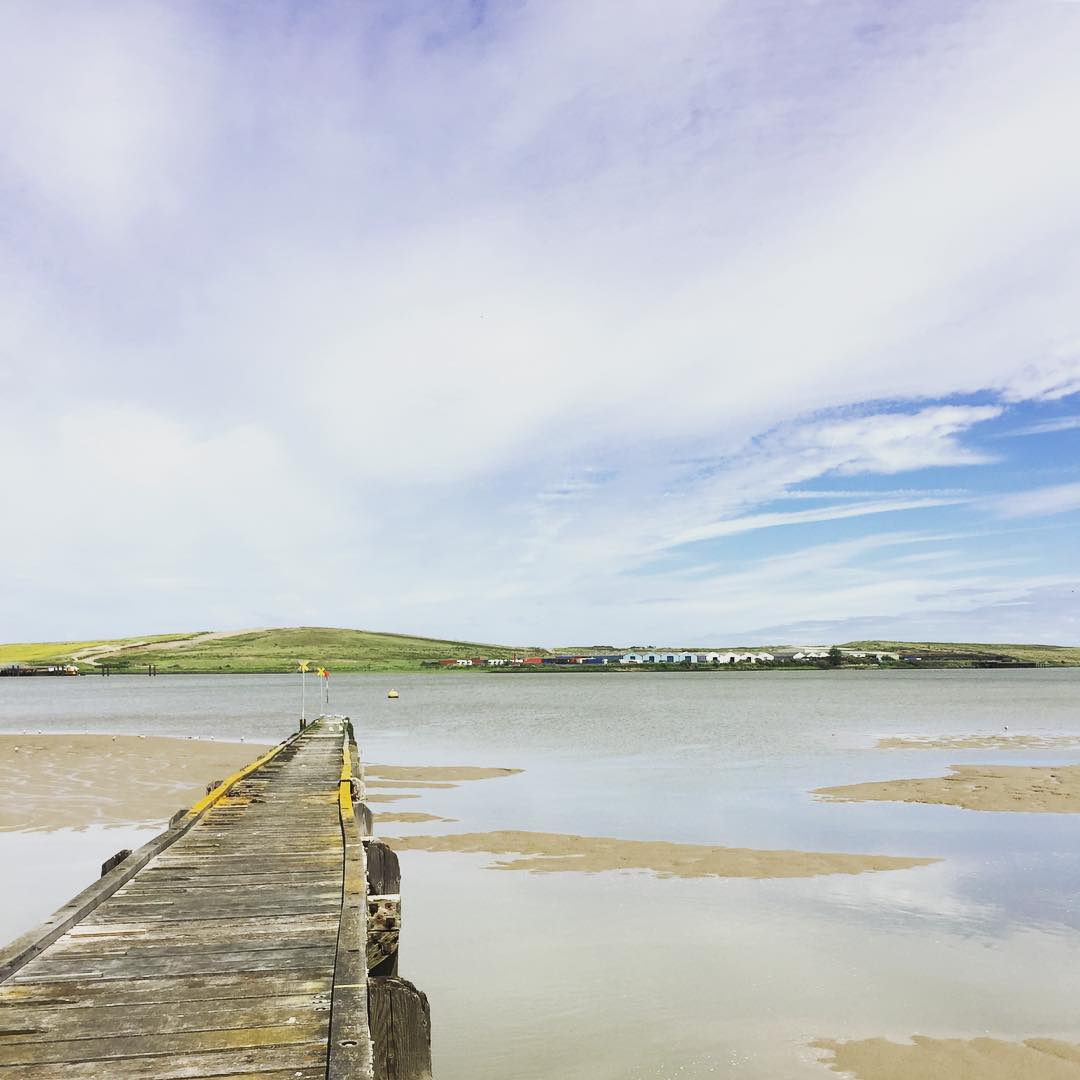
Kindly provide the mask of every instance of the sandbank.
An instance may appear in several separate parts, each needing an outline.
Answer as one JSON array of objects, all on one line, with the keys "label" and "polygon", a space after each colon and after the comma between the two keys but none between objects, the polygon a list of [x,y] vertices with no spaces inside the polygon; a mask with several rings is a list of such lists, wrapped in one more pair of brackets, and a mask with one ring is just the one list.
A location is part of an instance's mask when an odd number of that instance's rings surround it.
[{"label": "sandbank", "polygon": [[867,801],[893,801],[957,806],[965,809],[1002,812],[1047,813],[1080,813],[1080,765],[1046,766],[991,766],[959,765],[950,767],[951,776],[890,780],[816,789],[813,794],[828,800],[848,802]]},{"label": "sandbank", "polygon": [[415,823],[434,821],[441,822],[452,822],[457,820],[427,813],[419,812],[386,812],[374,814],[374,820],[380,822]]},{"label": "sandbank", "polygon": [[452,782],[498,778],[520,773],[522,769],[504,768],[492,768],[465,766],[398,766],[379,764],[365,764],[365,776],[379,778],[385,780],[410,781],[428,786],[425,782],[447,781]]},{"label": "sandbank", "polygon": [[716,846],[514,831],[496,831],[438,836],[385,837],[388,844],[399,851],[463,852],[521,856],[517,858],[496,860],[491,869],[524,870],[535,872],[633,870],[648,870],[660,877],[705,877],[778,878],[857,873],[901,869],[936,863],[938,859],[732,848]]},{"label": "sandbank", "polygon": [[1053,750],[1080,747],[1080,736],[1066,735],[1054,736],[1030,735],[976,735],[936,737],[902,736],[880,738],[876,744],[877,748],[890,749],[976,749],[999,750]]},{"label": "sandbank", "polygon": [[990,1038],[960,1039],[938,1039],[915,1035],[909,1045],[879,1038],[842,1042],[823,1040],[811,1044],[833,1055],[823,1062],[835,1072],[865,1080],[963,1080],[1080,1080],[1080,1045],[1053,1039],[1037,1038],[1014,1042]]},{"label": "sandbank", "polygon": [[118,825],[164,821],[180,808],[190,806],[205,794],[207,782],[224,778],[260,756],[268,747],[260,744],[128,735],[4,735],[0,735],[0,831],[47,831],[91,825]]},{"label": "sandbank", "polygon": [[365,769],[365,783],[368,788],[393,789],[406,788],[428,788],[447,789],[459,787],[458,783],[432,781],[412,780],[395,780],[369,779]]}]

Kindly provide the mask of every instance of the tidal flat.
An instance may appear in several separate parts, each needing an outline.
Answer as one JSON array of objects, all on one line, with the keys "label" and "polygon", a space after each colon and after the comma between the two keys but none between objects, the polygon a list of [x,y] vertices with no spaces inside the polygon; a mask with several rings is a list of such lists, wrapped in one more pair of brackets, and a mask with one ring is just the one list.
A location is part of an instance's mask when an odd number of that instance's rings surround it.
[{"label": "tidal flat", "polygon": [[[401,700],[386,700],[386,676],[336,677],[330,710],[352,716],[364,756],[371,780],[401,785],[371,790],[380,832],[401,837],[404,904],[401,968],[432,1000],[435,1065],[440,1080],[607,1080],[835,1078],[840,1067],[861,1080],[962,1080],[975,1060],[995,1080],[1018,1061],[1031,1080],[1080,1078],[1069,1048],[1080,1044],[1080,915],[1074,902],[1080,868],[1071,813],[987,813],[932,803],[820,800],[815,789],[944,777],[967,749],[984,769],[1062,769],[1078,765],[1080,671],[757,673],[753,679],[703,679],[672,673],[608,679],[462,679],[393,675]],[[240,764],[294,729],[299,702],[296,681],[286,676],[131,678],[11,681],[0,689],[0,731],[177,737],[187,745],[244,741]],[[0,833],[0,849],[19,870],[4,888],[20,897],[18,920],[37,919],[87,884],[87,871],[125,843],[130,827]],[[654,857],[727,850],[826,857],[811,876],[662,875]],[[833,872],[847,855],[897,861],[874,872]],[[502,872],[493,865],[520,858],[551,863],[543,873]],[[957,747],[956,739],[997,739],[1005,730],[1030,742]],[[18,932],[9,898],[0,907],[5,938]],[[194,769],[190,781],[200,794],[212,770]],[[62,769],[49,789],[63,802]],[[170,793],[163,817],[185,802]]]},{"label": "tidal flat", "polygon": [[826,800],[842,802],[879,801],[944,805],[979,811],[1025,813],[1080,813],[1080,765],[1025,766],[1019,765],[988,766],[952,765],[947,776],[880,781],[817,789],[812,793]]},{"label": "tidal flat", "polygon": [[38,831],[138,824],[168,819],[176,810],[198,801],[210,781],[222,779],[265,752],[268,747],[246,742],[219,742],[201,738],[181,739],[156,736],[94,734],[34,734],[0,734],[0,831]]}]

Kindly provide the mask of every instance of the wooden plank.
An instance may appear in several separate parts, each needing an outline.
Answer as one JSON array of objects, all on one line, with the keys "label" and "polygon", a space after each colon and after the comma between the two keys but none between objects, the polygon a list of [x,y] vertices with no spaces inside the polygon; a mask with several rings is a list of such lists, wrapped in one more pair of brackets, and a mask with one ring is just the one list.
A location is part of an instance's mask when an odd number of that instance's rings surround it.
[{"label": "wooden plank", "polygon": [[233,1003],[225,1010],[217,1000],[185,1000],[172,1003],[168,1009],[162,1009],[158,1003],[118,1007],[112,1004],[65,1009],[42,1005],[0,1010],[0,1045],[7,1046],[43,1038],[74,1040],[95,1037],[200,1031],[259,1026],[280,1026],[302,1021],[314,1021],[327,1018],[330,1005],[328,994],[284,995],[269,1001],[259,998]]},{"label": "wooden plank", "polygon": [[240,935],[259,934],[278,935],[295,930],[305,931],[321,928],[336,934],[338,919],[336,912],[298,917],[228,917],[205,920],[192,920],[180,923],[143,922],[83,923],[73,928],[62,940],[78,941],[83,939],[96,941],[141,940],[152,934],[155,941],[166,943],[200,939],[203,934],[233,931]]},{"label": "wooden plank", "polygon": [[332,985],[332,976],[322,964],[312,968],[292,970],[286,974],[275,971],[243,972],[145,977],[127,982],[91,980],[9,983],[0,985],[0,1005],[7,1009],[24,1005],[47,1004],[53,1009],[150,1004],[169,1004],[193,999],[238,1002],[253,998],[269,999],[296,994],[328,994]]},{"label": "wooden plank", "polygon": [[61,939],[49,951],[49,958],[97,959],[126,957],[132,959],[189,955],[193,957],[220,952],[225,949],[234,952],[277,950],[284,946],[291,950],[335,946],[337,931],[336,925],[331,931],[321,927],[304,931],[292,931],[284,939],[280,933],[239,932],[233,928],[162,940],[156,934],[137,938],[127,934],[113,940],[91,939]]},{"label": "wooden plank", "polygon": [[118,1058],[144,1057],[150,1054],[191,1054],[212,1051],[309,1043],[325,1040],[326,1022],[309,1020],[272,1027],[250,1027],[222,1030],[163,1033],[148,1039],[140,1035],[65,1040],[49,1039],[9,1044],[0,1042],[0,1065],[31,1065],[51,1063],[85,1061],[108,1062]]},{"label": "wooden plank", "polygon": [[298,1070],[315,1069],[325,1077],[325,1042],[314,1042],[289,1046],[254,1047],[181,1055],[142,1055],[124,1059],[109,1060],[106,1072],[99,1060],[0,1067],[0,1078],[16,1077],[20,1080],[128,1080],[135,1078],[139,1080],[187,1080],[191,1078],[213,1077],[218,1078],[231,1075],[254,1076],[261,1080],[264,1073],[288,1074]]},{"label": "wooden plank", "polygon": [[100,957],[60,956],[54,959],[47,955],[38,959],[32,972],[21,971],[11,978],[13,982],[39,982],[89,978],[101,980],[217,972],[302,969],[315,964],[332,963],[335,945],[331,942],[320,947],[291,949],[268,949],[248,951],[218,950],[210,954],[192,955],[188,953],[159,957]]}]

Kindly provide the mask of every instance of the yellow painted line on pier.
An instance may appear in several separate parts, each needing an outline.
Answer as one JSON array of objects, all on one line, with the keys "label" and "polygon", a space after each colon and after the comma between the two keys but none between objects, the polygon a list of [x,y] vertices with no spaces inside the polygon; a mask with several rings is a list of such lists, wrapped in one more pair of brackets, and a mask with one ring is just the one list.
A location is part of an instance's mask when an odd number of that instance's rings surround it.
[{"label": "yellow painted line on pier", "polygon": [[342,747],[342,765],[339,783],[339,804],[343,823],[350,823],[354,816],[352,800],[352,779],[350,745],[347,729],[343,734]]},{"label": "yellow painted line on pier", "polygon": [[299,737],[299,732],[273,748],[265,754],[254,761],[228,777],[219,785],[196,803],[187,812],[184,819],[200,814],[220,800],[234,784],[241,780],[274,758]]}]

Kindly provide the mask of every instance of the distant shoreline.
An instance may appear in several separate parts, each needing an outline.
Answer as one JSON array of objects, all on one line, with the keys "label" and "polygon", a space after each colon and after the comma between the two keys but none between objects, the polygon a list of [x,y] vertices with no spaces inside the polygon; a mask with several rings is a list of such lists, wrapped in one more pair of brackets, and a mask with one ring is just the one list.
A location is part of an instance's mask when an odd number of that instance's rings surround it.
[{"label": "distant shoreline", "polygon": [[[602,644],[544,647],[522,643],[503,645],[329,627],[282,627],[244,630],[163,634],[121,639],[0,644],[0,670],[15,667],[76,667],[83,674],[245,674],[296,673],[298,659],[309,660],[314,681],[316,665],[328,669],[332,676],[347,673],[405,674],[441,670],[536,671],[598,671],[607,674],[635,671],[768,671],[865,669],[906,670],[1021,666],[1080,667],[1080,646],[875,640],[802,644],[775,642],[766,646],[684,647]],[[662,654],[672,656],[668,662],[645,662]]]},{"label": "distant shoreline", "polygon": [[[919,663],[869,664],[846,664],[836,667],[820,664],[804,664],[670,665],[557,665],[445,667],[337,667],[333,675],[375,675],[405,677],[420,675],[457,676],[510,675],[565,675],[628,676],[645,673],[713,675],[717,676],[773,672],[793,675],[856,672],[978,671],[982,672],[1032,670],[1074,670],[1080,667],[1077,663],[1027,663],[988,665],[976,663],[928,661]],[[248,667],[243,669],[173,668],[156,672],[154,676],[245,676],[268,675],[295,676],[296,672],[279,668]],[[107,677],[148,678],[145,671],[130,667],[111,670]],[[24,676],[18,678],[0,679],[0,685],[31,680],[42,682],[47,676]],[[80,672],[78,677],[99,678],[106,673],[91,668]]]}]

